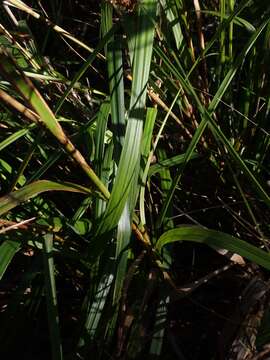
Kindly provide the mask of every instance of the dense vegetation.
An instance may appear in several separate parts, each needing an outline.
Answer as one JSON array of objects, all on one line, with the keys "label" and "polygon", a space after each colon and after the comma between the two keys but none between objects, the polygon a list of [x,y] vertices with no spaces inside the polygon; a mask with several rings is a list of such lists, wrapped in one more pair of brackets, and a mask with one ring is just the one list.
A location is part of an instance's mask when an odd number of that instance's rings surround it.
[{"label": "dense vegetation", "polygon": [[261,359],[269,352],[268,275],[270,270],[269,241],[270,196],[269,137],[270,84],[269,73],[270,47],[270,6],[267,1],[243,0],[193,0],[35,1],[6,0],[1,2],[0,39],[0,192],[0,323],[0,358],[41,359],[138,359],[142,356],[148,359]]}]

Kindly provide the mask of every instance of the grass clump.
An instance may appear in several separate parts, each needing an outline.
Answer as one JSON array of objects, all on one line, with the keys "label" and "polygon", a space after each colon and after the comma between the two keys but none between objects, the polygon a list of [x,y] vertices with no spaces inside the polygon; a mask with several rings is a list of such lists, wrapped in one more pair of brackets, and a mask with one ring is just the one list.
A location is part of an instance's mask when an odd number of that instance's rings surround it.
[{"label": "grass clump", "polygon": [[[0,251],[1,325],[1,355],[16,353],[15,344],[23,347],[23,358],[86,359],[91,355],[96,359],[170,358],[176,355],[180,358],[213,359],[229,353],[240,335],[229,324],[237,321],[230,307],[242,306],[236,300],[255,272],[264,287],[270,267],[269,244],[269,126],[267,121],[269,113],[269,9],[263,4],[252,1],[206,1],[162,0],[79,2],[48,1],[48,3],[10,0],[1,4],[0,67],[0,103],[2,111],[0,126],[1,230]],[[253,344],[253,356],[268,342],[264,326],[258,337],[258,348]],[[223,346],[217,346],[221,338],[225,338]],[[195,310],[198,317],[190,321]]]}]

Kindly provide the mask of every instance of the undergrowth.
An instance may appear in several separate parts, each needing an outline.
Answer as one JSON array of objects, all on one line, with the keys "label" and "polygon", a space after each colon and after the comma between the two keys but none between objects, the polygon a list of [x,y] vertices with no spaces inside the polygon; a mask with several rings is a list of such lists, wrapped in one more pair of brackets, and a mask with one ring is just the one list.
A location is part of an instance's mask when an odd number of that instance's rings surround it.
[{"label": "undergrowth", "polygon": [[[0,353],[4,356],[20,353],[21,358],[34,359],[129,359],[148,358],[215,359],[230,348],[230,341],[220,350],[219,339],[223,337],[222,328],[252,266],[256,268],[262,279],[266,279],[270,268],[269,245],[269,93],[269,4],[250,0],[193,1],[189,0],[93,1],[32,1],[6,0],[1,2],[0,23],[0,129],[0,216],[0,311]],[[188,313],[194,311],[189,301],[196,303],[196,312],[203,308],[206,313],[190,320]],[[259,337],[261,347],[269,341],[269,336]],[[210,333],[217,336],[212,344],[205,340]],[[227,298],[230,306],[220,302],[218,293]]]}]

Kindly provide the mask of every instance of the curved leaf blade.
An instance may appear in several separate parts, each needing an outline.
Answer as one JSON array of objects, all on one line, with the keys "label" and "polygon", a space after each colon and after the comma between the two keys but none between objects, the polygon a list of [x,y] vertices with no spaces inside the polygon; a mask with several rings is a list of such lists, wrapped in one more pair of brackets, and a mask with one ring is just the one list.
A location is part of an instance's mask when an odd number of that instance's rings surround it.
[{"label": "curved leaf blade", "polygon": [[20,248],[20,243],[16,241],[6,240],[8,241],[3,242],[0,247],[0,280],[1,280],[7,268],[12,260],[14,256]]},{"label": "curved leaf blade", "polygon": [[190,241],[199,243],[203,243],[215,248],[217,247],[226,249],[242,256],[269,270],[270,270],[270,254],[244,241],[233,236],[220,231],[204,228],[197,226],[183,226],[183,227],[170,230],[164,233],[158,240],[156,245],[156,249],[160,252],[165,245],[179,241]]},{"label": "curved leaf blade", "polygon": [[17,206],[21,203],[41,193],[49,191],[61,191],[74,192],[88,194],[90,193],[89,189],[77,184],[69,183],[61,183],[45,180],[40,180],[25,186],[18,190],[10,193],[0,198],[0,216]]}]

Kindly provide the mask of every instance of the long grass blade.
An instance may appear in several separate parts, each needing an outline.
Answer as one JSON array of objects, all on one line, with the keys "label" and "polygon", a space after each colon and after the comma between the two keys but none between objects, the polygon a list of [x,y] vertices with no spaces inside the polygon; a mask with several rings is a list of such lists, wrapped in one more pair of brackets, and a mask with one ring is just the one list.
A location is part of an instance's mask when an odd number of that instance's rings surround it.
[{"label": "long grass blade", "polygon": [[[122,213],[130,191],[130,186],[133,180],[135,170],[140,159],[141,143],[145,110],[144,111],[146,97],[147,83],[150,69],[154,29],[153,20],[155,16],[155,1],[148,0],[140,3],[139,8],[137,34],[132,35],[136,37],[136,42],[134,54],[133,79],[131,94],[130,108],[128,121],[123,148],[121,155],[119,166],[110,199],[102,220],[97,231],[97,236],[104,234],[116,227]],[[99,252],[103,248],[100,240],[98,244]]]},{"label": "long grass blade", "polygon": [[60,191],[75,192],[80,193],[89,194],[89,189],[86,188],[80,185],[69,183],[68,184],[55,182],[46,180],[40,180],[25,186],[18,190],[10,193],[0,198],[0,216],[22,203],[44,192],[51,191]]},{"label": "long grass blade", "polygon": [[257,247],[246,242],[233,236],[220,231],[209,229],[204,228],[197,226],[184,226],[182,227],[173,229],[168,231],[161,235],[156,244],[156,249],[160,252],[165,245],[173,243],[179,241],[189,241],[206,244],[215,248],[217,247],[225,249],[242,256],[269,270],[270,270],[270,255],[266,252]]}]

